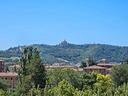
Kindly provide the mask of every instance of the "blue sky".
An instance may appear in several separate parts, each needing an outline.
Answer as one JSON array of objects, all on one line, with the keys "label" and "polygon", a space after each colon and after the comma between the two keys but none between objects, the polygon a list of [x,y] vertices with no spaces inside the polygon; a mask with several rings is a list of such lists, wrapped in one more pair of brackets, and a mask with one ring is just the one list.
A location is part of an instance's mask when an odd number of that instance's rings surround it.
[{"label": "blue sky", "polygon": [[20,45],[33,44],[57,44],[63,40],[65,39],[70,42],[73,43],[77,44],[94,43],[102,43],[116,45],[128,46],[128,0],[0,0],[0,31],[1,35],[0,40],[0,50]]}]

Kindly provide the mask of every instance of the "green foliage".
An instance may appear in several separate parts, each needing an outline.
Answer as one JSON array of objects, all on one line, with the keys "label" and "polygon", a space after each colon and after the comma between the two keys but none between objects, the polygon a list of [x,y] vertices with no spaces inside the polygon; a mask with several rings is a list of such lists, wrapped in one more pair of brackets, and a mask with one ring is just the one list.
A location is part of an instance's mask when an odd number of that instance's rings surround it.
[{"label": "green foliage", "polygon": [[[47,45],[41,45],[37,44],[32,46],[35,47],[39,49],[40,49],[41,53],[41,57],[42,56],[44,61],[42,62],[47,63],[48,63],[52,64],[56,62],[65,62],[64,60],[66,60],[70,62],[70,63],[74,62],[72,63],[77,63],[84,60],[84,59],[89,57],[90,56],[95,58],[95,60],[103,59],[104,58],[110,61],[115,62],[120,62],[127,59],[128,57],[128,47],[121,47],[108,45],[98,44],[94,44],[78,45],[71,44],[67,43],[69,44],[62,43],[60,47],[60,45],[53,46]],[[0,57],[20,57],[21,55],[20,49],[25,47],[23,46],[19,46],[21,47],[17,47],[11,48],[5,51],[0,51]],[[63,59],[63,61],[61,60],[60,59],[60,58]]]},{"label": "green foliage", "polygon": [[92,73],[83,73],[81,79],[81,84],[82,82],[81,86],[81,90],[92,89],[93,89],[93,87],[96,82],[97,77],[96,74]]},{"label": "green foliage", "polygon": [[87,67],[87,65],[85,61],[82,61],[80,67],[81,68]]},{"label": "green foliage", "polygon": [[47,72],[48,80],[49,85],[52,87],[56,86],[58,83],[64,79],[66,80],[76,88],[80,88],[81,86],[81,80],[80,82],[81,78],[81,74],[80,73],[70,69],[52,69]]},{"label": "green foliage", "polygon": [[16,93],[19,96],[23,96],[21,95],[25,96],[29,90],[33,87],[31,86],[35,86],[35,88],[39,87],[40,88],[44,88],[45,86],[46,78],[45,69],[41,62],[39,51],[35,48],[34,49],[31,47],[26,47],[23,51],[22,57],[21,60],[21,68],[19,72],[19,75]]},{"label": "green foliage", "polygon": [[39,52],[37,49],[34,49],[33,60],[33,64],[34,62],[33,67],[32,77],[32,81],[33,81],[36,88],[39,87],[40,88],[44,88],[46,83],[46,75],[45,68],[41,62],[41,60]]},{"label": "green foliage", "polygon": [[[21,69],[20,69],[18,74],[19,74],[17,87],[15,92],[14,93],[4,90],[4,86],[5,87],[0,81],[0,86],[2,90],[0,90],[0,96],[128,96],[128,64],[124,64],[112,67],[112,75],[105,75],[92,73],[78,72],[67,68],[61,69],[62,68],[54,69],[48,69],[46,73],[45,68],[43,65],[40,57],[40,53],[37,49],[37,48],[28,47],[23,50],[23,52],[20,63],[21,65]],[[63,47],[69,51],[69,47],[67,46],[70,46],[70,48],[74,48],[74,45],[66,44],[66,42],[64,46],[59,46],[59,50],[61,50],[64,48]],[[95,64],[93,60],[93,59],[90,58],[86,60],[86,65],[91,65]],[[90,49],[93,50],[94,50],[98,48],[99,47],[95,45],[95,47],[93,48]],[[65,52],[64,54],[66,59],[67,52]],[[61,51],[59,54],[57,53],[58,55],[62,55]],[[73,53],[75,51],[70,50],[70,52],[72,52]],[[53,55],[55,54],[51,54],[49,55]],[[56,46],[53,47],[56,48]],[[87,47],[90,48],[90,46]],[[47,50],[50,51],[52,50]],[[46,81],[47,79],[47,83]]]},{"label": "green foliage", "polygon": [[127,83],[128,81],[128,65],[126,64],[123,64],[116,66],[112,68],[112,79],[115,85],[118,86],[122,85],[123,83]]},{"label": "green foliage", "polygon": [[0,96],[9,96],[6,92],[0,89]]},{"label": "green foliage", "polygon": [[51,88],[49,92],[46,96],[80,96],[80,91],[77,90],[79,89],[76,89],[69,83],[65,80],[62,80],[62,81],[58,83],[58,85],[52,88]]},{"label": "green foliage", "polygon": [[92,57],[86,58],[86,61],[85,61],[88,67],[89,66],[96,65],[96,63]]},{"label": "green foliage", "polygon": [[128,84],[126,84],[124,83],[123,85],[118,87],[115,91],[115,96],[128,96]]},{"label": "green foliage", "polygon": [[38,87],[36,88],[34,87],[30,89],[27,95],[28,96],[43,96],[43,90]]},{"label": "green foliage", "polygon": [[93,58],[89,57],[90,58],[86,58],[86,60],[81,62],[81,66],[79,67],[83,68],[89,66],[96,65],[97,64],[94,60]]},{"label": "green foliage", "polygon": [[95,90],[101,93],[108,91],[107,90],[112,88],[112,82],[111,77],[112,76],[108,75],[97,74],[97,80],[94,87],[95,87]]},{"label": "green foliage", "polygon": [[7,90],[8,86],[9,86],[8,81],[0,79],[0,89],[5,90]]},{"label": "green foliage", "polygon": [[[19,94],[16,94],[16,92],[18,91],[17,89],[15,93],[13,93],[6,91],[0,90],[0,96],[128,96],[128,84],[126,83],[125,83],[122,85],[117,87],[113,86],[112,80],[110,75],[94,74],[95,73],[90,74],[86,73],[79,73],[80,76],[76,79],[81,79],[79,83],[83,84],[84,86],[82,90],[75,87],[74,84],[70,80],[74,81],[70,78],[72,77],[68,77],[67,73],[71,73],[76,71],[69,70],[67,71],[67,69],[57,69],[59,70],[54,70],[54,72],[58,71],[56,75],[58,74],[59,71],[61,75],[59,75],[58,79],[57,78],[57,76],[55,77],[55,73],[52,74],[54,74],[50,79],[53,80],[56,79],[58,80],[58,82],[54,83],[54,85],[50,85],[51,83],[51,82],[47,81],[45,88],[41,88],[33,86],[29,89],[29,91],[23,94],[22,91],[23,93],[22,89]],[[62,76],[62,78],[60,80],[59,78],[61,76]],[[66,76],[66,78],[64,78],[63,80],[63,76]],[[52,81],[52,83],[55,82],[56,81]],[[19,87],[20,89],[23,85]],[[55,78],[54,79],[51,79],[51,78]],[[73,74],[75,75],[77,73]],[[72,76],[74,75],[69,75]],[[47,75],[49,75],[48,73]],[[28,84],[29,86],[29,83]]]},{"label": "green foliage", "polygon": [[73,70],[69,69],[52,69],[50,70],[49,70],[47,74],[48,78],[48,82],[47,80],[48,85],[50,85],[50,87],[54,87],[55,86],[64,79],[65,80],[67,81],[76,88],[80,90],[86,89],[93,88],[93,86],[96,82],[96,74],[92,74],[94,73],[90,74],[77,72]]}]

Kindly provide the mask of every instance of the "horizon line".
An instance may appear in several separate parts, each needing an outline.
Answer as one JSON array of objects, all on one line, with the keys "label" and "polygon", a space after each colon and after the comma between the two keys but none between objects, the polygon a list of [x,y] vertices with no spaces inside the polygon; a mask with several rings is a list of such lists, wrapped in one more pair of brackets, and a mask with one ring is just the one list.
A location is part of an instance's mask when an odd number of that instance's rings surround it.
[{"label": "horizon line", "polygon": [[[62,43],[64,41],[59,42],[61,43],[54,44],[50,44],[46,43],[48,44],[44,43],[36,43],[28,44],[24,44],[12,46],[9,47],[4,49],[0,49],[0,51],[5,51],[11,48],[19,47],[26,46],[40,45],[45,45],[52,46],[56,46]],[[78,43],[80,44],[76,43],[67,42],[68,44],[79,45],[94,45],[92,44],[99,45],[106,45],[110,46],[123,47],[128,47],[128,45],[121,45],[115,44],[101,43]]]}]

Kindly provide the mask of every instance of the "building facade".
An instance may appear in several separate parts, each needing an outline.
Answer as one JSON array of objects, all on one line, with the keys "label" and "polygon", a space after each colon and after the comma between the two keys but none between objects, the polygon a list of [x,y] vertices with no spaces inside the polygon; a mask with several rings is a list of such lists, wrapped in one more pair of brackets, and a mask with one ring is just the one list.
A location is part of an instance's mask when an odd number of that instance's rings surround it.
[{"label": "building facade", "polygon": [[15,89],[16,85],[17,77],[18,74],[17,73],[9,72],[5,73],[7,72],[1,72],[0,74],[0,78],[7,81],[8,83],[9,88],[14,89]]},{"label": "building facade", "polygon": [[15,89],[16,85],[16,82],[18,74],[14,72],[6,72],[5,69],[5,64],[3,60],[0,60],[0,79],[6,80],[8,83],[9,88],[14,89]]},{"label": "building facade", "polygon": [[106,75],[107,74],[111,74],[111,69],[114,65],[115,67],[115,64],[101,63],[99,63],[99,64],[91,66],[85,67],[84,70],[86,72],[93,72],[100,73]]}]

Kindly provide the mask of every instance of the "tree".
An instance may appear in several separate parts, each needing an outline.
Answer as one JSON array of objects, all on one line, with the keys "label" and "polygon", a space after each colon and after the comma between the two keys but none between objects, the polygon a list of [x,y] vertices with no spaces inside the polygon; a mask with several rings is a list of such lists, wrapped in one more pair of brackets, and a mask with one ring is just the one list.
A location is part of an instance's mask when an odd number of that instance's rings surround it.
[{"label": "tree", "polygon": [[18,70],[15,64],[13,70],[14,72],[18,72],[16,71]]},{"label": "tree", "polygon": [[41,88],[44,88],[46,80],[45,72],[45,68],[44,67],[41,63],[40,55],[36,48],[29,47],[25,47],[27,48],[24,48],[21,59],[21,70],[20,68],[19,73],[18,77],[19,76],[18,80],[18,84],[16,92],[17,96],[23,95],[24,96],[27,94],[27,93],[32,87],[33,86]]},{"label": "tree", "polygon": [[86,64],[87,66],[96,65],[96,63],[92,57],[88,57],[90,58],[86,58]]},{"label": "tree", "polygon": [[128,96],[128,84],[124,83],[123,85],[118,87],[119,88],[116,88],[114,95],[115,96]]},{"label": "tree", "polygon": [[32,87],[27,94],[27,96],[45,96],[43,94],[43,90],[42,90],[38,87],[39,88],[35,88],[33,85],[33,89]]},{"label": "tree", "polygon": [[30,61],[32,58],[30,54],[33,54],[31,53],[30,52],[32,48],[33,47],[27,47],[25,48],[24,49],[20,60],[21,66],[21,68],[18,73],[18,82],[15,94],[18,96],[22,95],[20,96],[24,95],[25,96],[27,92],[31,89],[32,86],[31,81],[31,70],[29,66],[31,65],[31,62]]},{"label": "tree", "polygon": [[81,86],[82,84],[81,89],[81,90],[90,89],[90,88],[93,89],[94,85],[96,82],[97,77],[96,74],[92,73],[86,73],[82,74],[81,82],[82,82]]},{"label": "tree", "polygon": [[7,94],[7,92],[1,89],[0,90],[0,96],[9,96],[9,94]]},{"label": "tree", "polygon": [[33,63],[34,67],[34,68],[32,76],[32,81],[33,81],[36,88],[38,87],[41,88],[45,88],[46,80],[46,73],[44,65],[41,63],[41,60],[39,52],[37,49],[38,48],[35,48],[33,54],[33,61],[34,65]]},{"label": "tree", "polygon": [[61,80],[63,81],[59,82],[59,84],[53,88],[51,90],[51,96],[81,96],[80,93],[81,92],[77,90],[79,89],[76,89],[69,83],[65,80]]},{"label": "tree", "polygon": [[[95,88],[97,92],[98,91],[101,93],[108,91],[107,90],[112,88],[112,82],[111,77],[112,76],[108,75],[97,74],[97,80],[95,84]],[[99,91],[99,89],[100,89],[100,90]]]},{"label": "tree", "polygon": [[8,90],[7,89],[9,85],[7,81],[5,80],[0,79],[0,89],[4,90]]},{"label": "tree", "polygon": [[87,66],[86,62],[82,61],[80,67],[81,68],[87,67]]},{"label": "tree", "polygon": [[80,73],[70,69],[52,69],[47,72],[48,80],[48,85],[50,85],[52,87],[56,86],[56,85],[64,79],[66,80],[72,85],[76,88],[80,89],[81,85],[81,80],[80,82],[81,78],[81,74]]},{"label": "tree", "polygon": [[10,70],[9,71],[9,67],[6,63],[5,68],[5,72],[9,72]]},{"label": "tree", "polygon": [[128,81],[128,64],[122,64],[120,65],[114,66],[112,69],[112,79],[115,85],[118,86],[122,85],[123,83],[127,83]]}]

